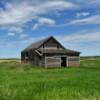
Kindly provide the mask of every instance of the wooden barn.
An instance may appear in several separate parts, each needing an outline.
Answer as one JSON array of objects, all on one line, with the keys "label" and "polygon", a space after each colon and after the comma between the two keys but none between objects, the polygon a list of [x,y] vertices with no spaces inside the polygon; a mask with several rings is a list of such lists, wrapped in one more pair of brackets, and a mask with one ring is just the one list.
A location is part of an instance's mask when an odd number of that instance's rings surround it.
[{"label": "wooden barn", "polygon": [[64,67],[75,66],[79,66],[80,64],[80,52],[75,51],[67,49],[60,44],[55,38],[51,36],[52,37],[49,37],[47,38],[32,44],[21,52],[21,59],[22,63],[30,63],[34,65],[35,66],[43,67],[47,68],[54,67],[54,68],[57,67]]}]

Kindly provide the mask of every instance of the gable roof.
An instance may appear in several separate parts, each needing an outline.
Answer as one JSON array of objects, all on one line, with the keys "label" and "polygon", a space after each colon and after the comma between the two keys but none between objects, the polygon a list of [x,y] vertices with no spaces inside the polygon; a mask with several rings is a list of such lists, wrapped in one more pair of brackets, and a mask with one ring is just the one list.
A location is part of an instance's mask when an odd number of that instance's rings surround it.
[{"label": "gable roof", "polygon": [[43,39],[34,43],[33,43],[23,50],[23,51],[27,51],[32,49],[36,49],[46,41],[51,37],[49,37],[44,39]]},{"label": "gable roof", "polygon": [[44,44],[50,39],[54,39],[61,47],[65,49],[54,37],[50,36],[51,37],[48,37],[39,41],[38,41],[34,43],[33,43],[23,50],[23,51],[27,51],[32,49],[34,49],[32,50],[37,49]]},{"label": "gable roof", "polygon": [[[55,42],[59,44],[64,50],[62,51],[65,52],[66,51],[68,53],[81,53],[73,50],[67,49],[63,46],[52,36],[51,36],[46,38],[31,44],[31,45],[26,48],[21,52],[23,52],[31,50],[35,50],[42,46],[44,44],[49,40],[51,39],[55,40]],[[51,50],[49,50],[50,54],[52,52],[50,51],[54,52]],[[48,52],[47,50],[44,52]],[[41,51],[43,52],[45,51]],[[60,50],[60,52],[61,52],[61,51]]]}]

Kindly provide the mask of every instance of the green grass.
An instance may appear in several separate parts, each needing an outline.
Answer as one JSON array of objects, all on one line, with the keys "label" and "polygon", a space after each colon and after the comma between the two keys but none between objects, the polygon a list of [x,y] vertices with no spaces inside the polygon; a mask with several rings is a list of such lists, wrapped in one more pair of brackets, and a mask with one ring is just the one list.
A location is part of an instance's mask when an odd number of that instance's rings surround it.
[{"label": "green grass", "polygon": [[0,100],[100,100],[100,60],[82,60],[81,63],[81,67],[79,68],[74,68],[50,69],[34,68],[33,69],[31,65],[22,65],[19,63],[14,61],[12,62],[1,62],[0,65]]}]

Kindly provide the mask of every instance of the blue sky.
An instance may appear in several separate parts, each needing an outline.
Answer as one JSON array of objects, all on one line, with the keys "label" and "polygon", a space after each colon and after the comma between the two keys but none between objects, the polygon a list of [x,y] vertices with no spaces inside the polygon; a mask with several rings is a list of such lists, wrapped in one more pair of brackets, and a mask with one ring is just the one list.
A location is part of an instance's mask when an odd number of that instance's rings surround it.
[{"label": "blue sky", "polygon": [[0,58],[12,58],[20,57],[20,52],[26,47],[33,42],[49,36],[53,36],[57,38],[66,48],[76,50],[82,52],[82,56],[100,55],[100,0],[0,0]]}]

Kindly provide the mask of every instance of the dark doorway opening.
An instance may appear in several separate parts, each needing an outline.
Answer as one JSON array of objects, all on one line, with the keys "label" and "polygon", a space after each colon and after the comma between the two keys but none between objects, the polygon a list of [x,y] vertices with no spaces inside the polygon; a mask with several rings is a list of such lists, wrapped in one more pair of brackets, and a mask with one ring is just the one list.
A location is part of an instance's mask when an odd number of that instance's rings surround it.
[{"label": "dark doorway opening", "polygon": [[66,57],[61,57],[61,65],[62,67],[66,67]]}]

